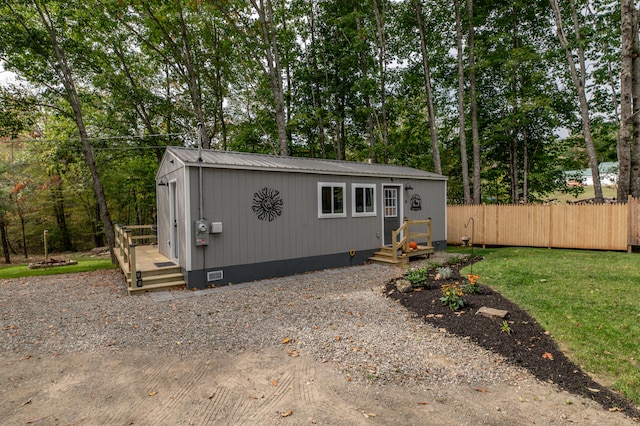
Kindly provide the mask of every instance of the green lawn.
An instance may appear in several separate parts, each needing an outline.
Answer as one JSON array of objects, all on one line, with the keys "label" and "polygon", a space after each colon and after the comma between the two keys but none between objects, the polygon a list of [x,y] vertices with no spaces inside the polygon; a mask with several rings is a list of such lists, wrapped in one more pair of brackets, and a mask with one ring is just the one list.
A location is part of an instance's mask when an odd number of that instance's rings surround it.
[{"label": "green lawn", "polygon": [[[623,393],[640,405],[640,402],[640,310],[640,255],[614,252],[521,248],[474,249],[475,254],[485,256],[485,260],[473,265],[473,273],[479,275],[481,283],[491,287],[529,312],[552,335],[559,345],[576,364],[599,379],[602,383]],[[451,248],[451,251],[470,253],[471,249]],[[468,266],[463,273],[471,272]]]},{"label": "green lawn", "polygon": [[103,269],[112,269],[117,266],[112,265],[110,258],[97,258],[80,256],[72,259],[78,261],[78,264],[51,268],[39,269],[28,269],[28,265],[24,264],[0,266],[0,279],[15,278],[31,276],[36,276],[84,272]]},{"label": "green lawn", "polygon": [[[563,203],[568,202],[573,202],[586,199],[590,199],[594,198],[594,191],[593,186],[585,186],[582,193],[576,197],[570,194],[556,193],[545,197],[545,201],[554,201]],[[617,188],[613,186],[602,186],[603,196],[606,198],[617,198]]]}]

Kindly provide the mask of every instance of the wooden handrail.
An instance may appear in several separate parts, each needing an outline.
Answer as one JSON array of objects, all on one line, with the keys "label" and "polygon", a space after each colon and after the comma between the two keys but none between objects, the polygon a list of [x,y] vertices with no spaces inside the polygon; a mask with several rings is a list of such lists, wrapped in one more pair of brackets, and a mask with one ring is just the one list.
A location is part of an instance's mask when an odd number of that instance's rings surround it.
[{"label": "wooden handrail", "polygon": [[[155,242],[156,234],[143,234],[147,230],[154,230],[154,225],[139,225],[125,226],[115,225],[115,235],[116,239],[115,244],[118,251],[122,263],[121,267],[124,269],[125,264],[128,268],[130,279],[129,286],[132,287],[136,286],[137,282],[136,253],[135,247],[146,240],[151,240]],[[135,233],[141,233],[141,235],[132,235]]]},{"label": "wooden handrail", "polygon": [[[392,230],[392,254],[394,262],[397,261],[398,251],[401,248],[403,253],[409,251],[408,243],[412,238],[426,237],[427,241],[427,247],[432,249],[431,228],[431,219],[429,218],[425,220],[411,220],[405,219],[402,225],[396,230]],[[421,225],[427,225],[426,233],[416,232],[412,232],[410,228]],[[404,235],[399,241],[398,239],[398,235]]]}]

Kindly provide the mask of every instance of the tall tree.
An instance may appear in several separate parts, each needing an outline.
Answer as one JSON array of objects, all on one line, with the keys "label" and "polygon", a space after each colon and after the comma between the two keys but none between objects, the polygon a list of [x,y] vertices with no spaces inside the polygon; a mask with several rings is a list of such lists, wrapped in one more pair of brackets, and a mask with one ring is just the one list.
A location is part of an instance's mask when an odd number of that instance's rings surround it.
[{"label": "tall tree", "polygon": [[470,115],[472,135],[473,155],[473,200],[474,204],[479,204],[482,202],[481,195],[481,156],[477,104],[475,48],[475,28],[473,6],[473,0],[467,0],[467,14],[469,23],[468,34],[468,38],[469,84],[470,97],[469,101],[470,105]]},{"label": "tall tree", "polygon": [[457,59],[458,67],[457,71],[458,85],[458,105],[459,127],[460,150],[462,171],[464,203],[469,204],[471,199],[468,170],[468,166],[466,136],[465,111],[464,107],[465,99],[464,66],[462,39],[462,20],[460,10],[460,1],[454,0],[454,5],[456,21],[456,37]]},{"label": "tall tree", "polygon": [[563,15],[557,0],[549,0],[552,7],[556,29],[557,36],[561,46],[564,50],[572,81],[577,93],[583,134],[585,145],[593,180],[595,200],[598,202],[603,202],[603,196],[597,157],[591,132],[591,123],[589,103],[585,87],[586,77],[586,63],[584,50],[581,46],[581,32],[574,0],[570,0],[571,12],[571,17],[574,24],[574,31],[575,43],[579,46],[577,54],[578,55],[579,67],[576,63],[573,50],[567,37],[563,20]]},{"label": "tall tree", "polygon": [[420,46],[422,57],[424,76],[425,91],[426,91],[430,133],[432,148],[432,152],[434,168],[435,173],[441,174],[442,170],[440,157],[440,153],[435,115],[432,89],[431,82],[431,72],[429,64],[429,56],[427,48],[426,35],[426,30],[423,23],[423,16],[421,0],[414,0],[414,3],[420,37]]},{"label": "tall tree", "polygon": [[[90,55],[90,48],[83,45],[82,29],[72,24],[75,21],[87,22],[91,12],[83,5],[72,1],[56,2],[41,2],[37,0],[16,2],[4,0],[2,4],[2,14],[9,19],[3,19],[1,29],[4,42],[0,42],[0,51],[7,61],[8,67],[17,70],[32,82],[56,90],[69,105],[82,145],[82,151],[93,180],[93,190],[99,206],[105,233],[114,263],[115,255],[113,251],[115,237],[114,230],[94,156],[88,131],[85,125],[82,103],[76,83],[77,76],[73,69],[74,64],[87,66],[86,60]],[[51,86],[52,81],[60,86]]]}]

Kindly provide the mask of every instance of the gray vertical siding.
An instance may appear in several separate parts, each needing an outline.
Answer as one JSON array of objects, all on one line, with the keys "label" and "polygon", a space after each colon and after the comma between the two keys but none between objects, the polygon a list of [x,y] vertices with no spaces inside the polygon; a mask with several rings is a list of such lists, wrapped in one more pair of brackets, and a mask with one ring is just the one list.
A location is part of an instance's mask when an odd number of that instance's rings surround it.
[{"label": "gray vertical siding", "polygon": [[[350,248],[357,251],[376,249],[382,244],[382,183],[407,183],[376,178],[262,171],[204,168],[204,216],[208,222],[222,222],[224,231],[220,234],[211,234],[209,247],[191,247],[193,254],[187,270],[207,269],[328,255],[344,254],[347,258]],[[404,215],[410,219],[433,219],[433,240],[444,240],[446,187],[444,181],[411,180],[414,190],[403,191],[404,205]],[[348,216],[342,218],[318,218],[317,182],[336,182],[345,183],[345,207]],[[373,217],[352,217],[351,206],[352,201],[351,186],[354,182],[376,184],[377,215]],[[254,194],[266,187],[277,190],[284,203],[281,216],[270,222],[259,219],[252,209]],[[189,232],[193,232],[193,223],[198,217],[198,181],[197,168],[190,168],[189,173],[191,218],[187,219],[189,223]],[[422,197],[422,211],[410,211],[410,196],[416,192]],[[181,246],[181,265],[184,265],[182,258],[187,248]],[[162,199],[159,195],[159,213]],[[181,238],[182,243],[186,243],[186,238]]]}]

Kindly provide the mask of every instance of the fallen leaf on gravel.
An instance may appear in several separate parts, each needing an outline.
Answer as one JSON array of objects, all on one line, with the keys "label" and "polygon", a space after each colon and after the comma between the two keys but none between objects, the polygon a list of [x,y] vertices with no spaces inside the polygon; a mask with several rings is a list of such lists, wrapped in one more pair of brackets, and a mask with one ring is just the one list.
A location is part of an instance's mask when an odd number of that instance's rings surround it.
[{"label": "fallen leaf on gravel", "polygon": [[333,338],[337,341],[340,341],[341,340],[341,336],[336,336]]},{"label": "fallen leaf on gravel", "polygon": [[148,396],[152,397],[158,394],[158,392],[156,391],[151,391],[153,392],[149,392]]},{"label": "fallen leaf on gravel", "polygon": [[291,350],[287,351],[289,356],[292,357],[298,357],[299,355],[299,353],[295,350]]},{"label": "fallen leaf on gravel", "polygon": [[360,327],[364,327],[365,324],[363,323],[358,323],[357,326]]},{"label": "fallen leaf on gravel", "polygon": [[445,333],[447,332],[446,328],[439,328],[439,330],[441,333]]},{"label": "fallen leaf on gravel", "polygon": [[542,358],[547,359],[553,360],[554,359],[552,354],[548,352],[545,352],[542,356]]},{"label": "fallen leaf on gravel", "polygon": [[20,360],[21,361],[27,360],[31,358],[31,355],[27,355],[23,356]]},{"label": "fallen leaf on gravel", "polygon": [[287,337],[282,340],[282,344],[286,344],[291,342],[291,338],[289,337]]},{"label": "fallen leaf on gravel", "polygon": [[488,393],[489,392],[488,389],[481,387],[477,387],[479,388],[475,388],[476,391],[484,393]]},{"label": "fallen leaf on gravel", "polygon": [[434,314],[430,314],[426,315],[426,318],[432,318],[436,315]]},{"label": "fallen leaf on gravel", "polygon": [[363,415],[367,418],[372,417],[376,417],[377,415],[373,413],[363,413]]},{"label": "fallen leaf on gravel", "polygon": [[42,418],[31,420],[26,422],[26,424],[34,424],[39,423],[48,418],[46,417],[42,417]]},{"label": "fallen leaf on gravel", "polygon": [[430,403],[425,401],[423,402],[418,402],[418,405],[427,405]]},{"label": "fallen leaf on gravel", "polygon": [[600,390],[598,389],[590,388],[586,388],[590,391],[596,393],[600,392]]},{"label": "fallen leaf on gravel", "polygon": [[26,405],[31,403],[32,401],[31,397],[30,399],[29,399],[21,404],[20,407],[22,407]]},{"label": "fallen leaf on gravel", "polygon": [[286,411],[281,413],[281,417],[288,417],[292,415],[293,414],[292,410],[288,410]]},{"label": "fallen leaf on gravel", "polygon": [[608,412],[621,412],[622,410],[621,408],[617,407],[612,407],[614,408],[609,408]]},{"label": "fallen leaf on gravel", "polygon": [[279,382],[277,379],[275,379],[271,381],[271,385],[274,386],[278,386]]}]

